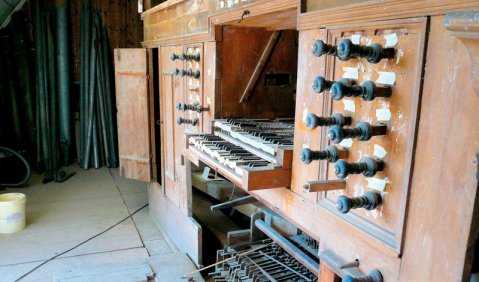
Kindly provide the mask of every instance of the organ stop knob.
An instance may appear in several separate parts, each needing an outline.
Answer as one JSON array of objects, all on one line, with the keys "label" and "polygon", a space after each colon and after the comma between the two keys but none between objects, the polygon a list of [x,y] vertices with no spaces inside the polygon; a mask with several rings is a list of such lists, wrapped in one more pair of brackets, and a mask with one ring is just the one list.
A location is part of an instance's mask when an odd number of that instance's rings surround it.
[{"label": "organ stop knob", "polygon": [[327,44],[322,40],[315,40],[313,43],[312,47],[312,51],[313,55],[319,57],[323,55],[331,55],[336,56],[337,54],[337,46],[335,46]]},{"label": "organ stop knob", "polygon": [[334,171],[337,177],[342,178],[346,178],[350,174],[362,174],[367,177],[371,177],[375,175],[379,171],[384,170],[384,162],[381,160],[375,160],[366,156],[363,161],[359,162],[349,163],[343,160],[339,160],[335,163],[334,167]]},{"label": "organ stop knob", "polygon": [[185,61],[186,55],[184,53],[180,54],[178,54],[172,53],[170,57],[171,60],[174,61],[178,59],[183,61],[184,59]]},{"label": "organ stop knob", "polygon": [[[318,92],[316,93],[321,93],[326,90],[329,90],[334,83],[336,83],[336,81],[330,81],[321,76],[318,76],[314,78],[312,85],[313,91]],[[347,79],[342,78],[342,79],[338,80],[345,85],[351,85],[351,82]]]},{"label": "organ stop knob", "polygon": [[342,115],[343,114],[336,113],[328,117],[319,117],[314,114],[309,114],[306,116],[305,123],[308,129],[314,129],[319,126],[327,126],[336,125],[340,126],[349,125],[351,124],[351,117],[347,117]]},{"label": "organ stop knob", "polygon": [[199,78],[200,74],[200,71],[198,70],[193,71],[192,69],[187,70],[175,68],[174,73],[182,77],[186,76],[195,78]]},{"label": "organ stop knob", "polygon": [[378,97],[390,97],[392,93],[392,89],[389,87],[378,87],[373,81],[369,80],[361,83],[359,86],[357,85],[346,84],[341,81],[336,82],[331,85],[330,92],[334,100],[340,100],[344,97],[361,97],[365,101],[371,101]]},{"label": "organ stop knob", "polygon": [[344,128],[339,125],[334,125],[329,129],[328,134],[330,141],[336,144],[340,143],[343,140],[347,138],[356,138],[361,141],[366,141],[370,140],[373,136],[384,135],[387,133],[387,127],[385,124],[375,125],[371,125],[365,122],[359,122],[352,128]]},{"label": "organ stop knob", "polygon": [[347,151],[345,150],[339,149],[334,146],[328,146],[325,150],[315,151],[311,150],[308,148],[304,148],[300,155],[300,159],[304,162],[302,163],[308,164],[312,162],[314,160],[326,160],[330,162],[336,162],[339,158],[343,157],[343,158],[347,156]]},{"label": "organ stop knob", "polygon": [[195,111],[199,113],[200,113],[206,109],[204,107],[197,103],[191,104],[181,103],[177,103],[176,105],[176,109],[183,111]]},{"label": "organ stop knob", "polygon": [[182,61],[187,60],[185,61],[189,61],[193,60],[197,62],[200,60],[200,55],[199,53],[191,55],[183,54],[185,53],[179,54],[172,53],[170,57],[171,60],[174,61],[178,59]]},{"label": "organ stop knob", "polygon": [[337,55],[339,59],[344,61],[353,58],[358,58],[356,57],[365,58],[370,63],[378,64],[381,59],[385,58],[389,59],[394,57],[394,48],[383,48],[380,44],[374,43],[369,46],[364,46],[352,43],[351,39],[343,39],[337,47]]},{"label": "organ stop knob", "polygon": [[179,117],[177,119],[177,123],[178,125],[185,124],[190,124],[194,126],[197,125],[197,124],[199,120],[197,118],[191,119],[186,119]]},{"label": "organ stop knob", "polygon": [[[373,210],[377,208],[382,202],[382,198],[380,194],[368,191],[363,194],[362,196],[350,198],[344,195],[340,195],[337,199],[336,204],[337,210],[343,213],[348,213],[352,209],[363,208],[367,210]],[[362,281],[361,279],[357,281]],[[354,281],[356,280],[351,280]]]},{"label": "organ stop knob", "polygon": [[374,269],[375,270],[371,270],[367,275],[357,276],[358,277],[353,277],[350,275],[345,275],[343,279],[341,280],[344,282],[383,282],[383,278],[381,273],[378,270]]}]

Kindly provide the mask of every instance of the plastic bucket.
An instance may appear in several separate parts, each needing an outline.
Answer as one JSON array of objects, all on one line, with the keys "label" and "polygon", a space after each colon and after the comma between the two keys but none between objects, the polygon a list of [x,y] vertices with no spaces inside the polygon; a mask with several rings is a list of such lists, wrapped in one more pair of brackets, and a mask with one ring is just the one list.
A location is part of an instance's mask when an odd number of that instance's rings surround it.
[{"label": "plastic bucket", "polygon": [[17,232],[25,228],[25,210],[26,196],[21,193],[7,193],[5,194],[0,194],[0,233],[12,233]]}]

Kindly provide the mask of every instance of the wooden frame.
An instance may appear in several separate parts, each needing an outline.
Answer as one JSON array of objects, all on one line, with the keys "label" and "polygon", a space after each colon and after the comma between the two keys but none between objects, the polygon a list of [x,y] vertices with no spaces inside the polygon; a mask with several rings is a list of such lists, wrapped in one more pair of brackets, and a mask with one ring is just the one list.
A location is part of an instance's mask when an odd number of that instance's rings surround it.
[{"label": "wooden frame", "polygon": [[[403,94],[411,97],[411,103],[407,110],[409,110],[407,127],[412,134],[405,141],[407,145],[403,167],[404,173],[401,180],[404,185],[393,189],[401,191],[400,198],[400,209],[396,211],[397,215],[400,218],[396,230],[390,232],[374,223],[366,220],[352,212],[345,214],[338,212],[336,207],[336,203],[327,198],[327,193],[323,193],[320,197],[319,204],[334,214],[375,238],[375,240],[381,241],[387,245],[400,255],[402,251],[404,226],[404,223],[407,216],[407,206],[410,186],[413,168],[413,160],[415,149],[418,120],[419,106],[421,97],[422,83],[420,79],[424,71],[423,60],[426,38],[427,18],[413,18],[408,19],[377,22],[373,24],[353,24],[328,28],[328,42],[333,44],[332,32],[339,34],[357,30],[364,30],[372,28],[376,30],[383,30],[406,29],[409,27],[417,32],[418,39],[416,52],[418,56],[413,60],[415,63],[415,69],[410,73],[409,82],[411,80],[413,92]],[[337,80],[334,76],[333,70],[335,70],[337,61],[329,57],[326,63],[326,69],[331,71],[325,75],[328,79]],[[326,179],[333,174],[330,170],[333,169],[331,165],[322,167],[320,179]],[[332,100],[329,96],[324,102],[325,113],[332,114]],[[322,131],[322,140],[323,144],[328,144],[327,131]],[[358,102],[370,104],[373,102]],[[392,95],[401,95],[399,92]],[[391,162],[396,161],[391,158]],[[400,196],[396,194],[395,197]]]},{"label": "wooden frame", "polygon": [[[239,21],[243,16],[244,11],[247,10],[251,13],[244,19],[260,18],[264,19],[264,15],[269,15],[273,20],[276,16],[275,13],[279,13],[290,10],[292,15],[296,15],[297,4],[296,0],[256,0],[256,1],[240,5],[233,8],[222,10],[211,10],[200,15],[196,15],[191,21],[201,21],[206,25],[201,27],[198,32],[194,32],[171,36],[157,36],[153,38],[148,37],[147,27],[145,27],[145,37],[142,46],[148,48],[164,45],[172,45],[193,43],[198,42],[221,41],[221,25]],[[148,18],[158,12],[180,6],[189,1],[185,0],[178,0],[174,1],[168,1],[142,13],[142,18],[148,25]],[[289,25],[285,26],[283,21],[280,19],[275,22],[271,22],[270,26],[277,26],[276,29],[296,28],[296,24],[293,26]],[[154,22],[150,25],[169,27],[169,23]]]},{"label": "wooden frame", "polygon": [[463,0],[452,1],[446,0],[429,0],[419,1],[397,0],[388,0],[384,1],[376,0],[371,0],[363,3],[346,5],[337,7],[308,12],[304,12],[305,2],[310,0],[298,0],[298,30],[303,30],[340,24],[345,22],[352,23],[356,23],[395,19],[407,17],[407,18],[416,17],[427,15],[439,15],[454,11],[469,11],[479,8],[478,2]]}]

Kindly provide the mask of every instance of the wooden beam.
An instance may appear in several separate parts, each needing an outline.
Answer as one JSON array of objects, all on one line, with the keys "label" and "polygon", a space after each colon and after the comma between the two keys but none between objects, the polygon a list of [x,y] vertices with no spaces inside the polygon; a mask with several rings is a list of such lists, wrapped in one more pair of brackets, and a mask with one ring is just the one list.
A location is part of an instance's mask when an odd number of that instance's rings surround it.
[{"label": "wooden beam", "polygon": [[274,31],[271,36],[263,52],[253,73],[245,89],[239,102],[245,104],[250,97],[254,88],[255,87],[260,76],[265,66],[268,59],[271,54],[278,39],[282,31]]},{"label": "wooden beam", "polygon": [[307,192],[319,192],[335,190],[342,190],[346,188],[346,181],[342,180],[328,180],[324,181],[311,181],[307,182],[303,185],[303,189]]}]

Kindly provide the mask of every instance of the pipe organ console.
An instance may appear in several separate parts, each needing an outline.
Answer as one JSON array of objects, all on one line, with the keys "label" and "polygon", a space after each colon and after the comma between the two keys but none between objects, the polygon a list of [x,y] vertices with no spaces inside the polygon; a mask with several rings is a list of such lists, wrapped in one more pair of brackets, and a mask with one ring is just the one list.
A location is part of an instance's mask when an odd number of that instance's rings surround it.
[{"label": "pipe organ console", "polygon": [[[189,1],[166,1],[142,14],[145,26],[145,48],[159,48],[159,123],[159,132],[151,130],[147,136],[160,136],[161,147],[150,146],[161,151],[161,181],[150,182],[150,206],[156,222],[187,251],[197,264],[201,264],[201,227],[192,216],[191,168],[202,169],[205,165],[222,176],[316,240],[319,248],[319,281],[434,281],[469,281],[471,271],[479,271],[477,248],[478,172],[479,128],[476,121],[479,104],[478,67],[479,1],[458,0],[322,1],[303,0]],[[147,166],[145,161],[130,167]]]},{"label": "pipe organ console", "polygon": [[188,155],[196,164],[200,160],[220,173],[238,186],[248,191],[258,189],[274,188],[288,186],[291,180],[291,161],[294,126],[291,119],[267,120],[227,119],[227,120],[214,120],[212,134],[202,134],[188,135]]}]

